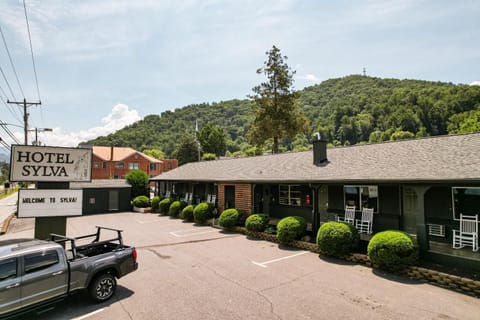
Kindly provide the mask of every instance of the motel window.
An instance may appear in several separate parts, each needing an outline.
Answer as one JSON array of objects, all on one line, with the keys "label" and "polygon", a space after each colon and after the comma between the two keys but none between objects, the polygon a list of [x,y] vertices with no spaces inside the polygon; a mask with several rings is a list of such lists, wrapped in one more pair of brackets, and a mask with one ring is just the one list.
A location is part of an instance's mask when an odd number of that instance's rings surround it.
[{"label": "motel window", "polygon": [[137,162],[132,162],[130,163],[129,164],[129,170],[134,170],[139,169],[139,163]]},{"label": "motel window", "polygon": [[102,167],[103,169],[107,169],[107,162],[105,161],[103,162],[102,163]]},{"label": "motel window", "polygon": [[298,206],[303,206],[310,205],[307,202],[307,197],[311,202],[311,194],[309,186],[299,185],[279,185],[279,204],[283,205]]},{"label": "motel window", "polygon": [[157,169],[156,163],[150,163],[150,170],[156,170],[156,167]]},{"label": "motel window", "polygon": [[378,213],[378,186],[366,185],[367,186],[349,185],[345,185],[344,188],[344,206],[355,206],[356,210],[360,211],[364,208],[374,208],[374,212]]},{"label": "motel window", "polygon": [[116,162],[115,164],[115,168],[119,169],[123,169],[124,167],[124,162]]},{"label": "motel window", "polygon": [[471,187],[453,187],[452,190],[453,212],[453,216],[454,220],[460,220],[460,214],[469,215],[478,215],[480,206],[480,187],[473,188]]},{"label": "motel window", "polygon": [[99,162],[98,161],[94,161],[93,166],[95,168],[99,168]]}]

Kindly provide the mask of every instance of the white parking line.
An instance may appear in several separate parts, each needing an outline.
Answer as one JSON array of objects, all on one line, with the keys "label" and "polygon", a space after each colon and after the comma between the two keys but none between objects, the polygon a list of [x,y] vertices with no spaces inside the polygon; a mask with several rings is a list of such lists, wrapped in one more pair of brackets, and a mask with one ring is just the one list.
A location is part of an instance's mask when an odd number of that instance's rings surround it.
[{"label": "white parking line", "polygon": [[142,224],[146,224],[158,222],[163,222],[165,226],[170,225],[178,225],[178,222],[170,223],[165,223],[165,221],[161,219],[153,219],[151,220],[135,220],[139,223]]},{"label": "white parking line", "polygon": [[308,251],[303,251],[296,254],[279,258],[271,260],[264,262],[262,262],[250,261],[254,264],[262,267],[265,268],[267,267],[267,264],[273,263],[284,260],[299,256],[310,252]]},{"label": "white parking line", "polygon": [[[196,229],[192,229],[180,230],[170,232],[170,234],[176,237],[187,237],[204,234],[210,233],[214,233],[214,232],[218,233],[218,230],[199,231],[197,227]],[[189,232],[191,231],[198,231],[196,232]]]},{"label": "white parking line", "polygon": [[105,309],[103,308],[98,310],[97,310],[85,315],[78,317],[70,319],[71,320],[80,320],[85,319],[98,313],[102,312]]}]

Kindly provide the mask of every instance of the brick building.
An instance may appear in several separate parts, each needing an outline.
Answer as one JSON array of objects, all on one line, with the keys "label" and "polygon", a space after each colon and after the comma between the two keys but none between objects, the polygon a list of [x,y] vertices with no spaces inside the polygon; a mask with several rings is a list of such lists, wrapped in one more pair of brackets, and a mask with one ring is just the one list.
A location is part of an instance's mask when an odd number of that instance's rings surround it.
[{"label": "brick building", "polygon": [[174,159],[159,160],[128,147],[124,147],[92,146],[92,179],[124,179],[127,173],[132,170],[138,169],[146,172],[149,177],[157,176],[165,172],[178,167],[178,160]]}]

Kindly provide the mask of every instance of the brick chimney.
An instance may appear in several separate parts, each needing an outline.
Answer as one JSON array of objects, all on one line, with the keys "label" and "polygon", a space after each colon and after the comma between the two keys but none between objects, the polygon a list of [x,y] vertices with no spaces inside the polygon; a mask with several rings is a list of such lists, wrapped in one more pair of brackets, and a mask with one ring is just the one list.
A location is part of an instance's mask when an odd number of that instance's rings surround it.
[{"label": "brick chimney", "polygon": [[320,140],[320,136],[321,135],[317,134],[317,139],[313,141],[313,164],[318,166],[321,165],[325,164],[328,162],[327,155],[327,141],[323,140]]}]

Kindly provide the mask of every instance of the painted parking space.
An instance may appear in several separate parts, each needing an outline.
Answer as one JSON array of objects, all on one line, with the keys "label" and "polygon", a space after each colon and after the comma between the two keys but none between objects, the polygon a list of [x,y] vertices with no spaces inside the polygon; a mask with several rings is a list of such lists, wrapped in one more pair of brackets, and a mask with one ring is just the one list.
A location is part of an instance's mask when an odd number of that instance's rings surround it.
[{"label": "painted parking space", "polygon": [[286,260],[294,258],[311,252],[307,251],[303,251],[295,254],[282,257],[266,261],[262,262],[257,262],[252,260],[251,262],[255,265],[265,268],[267,268],[267,265],[280,262]]},{"label": "painted parking space", "polygon": [[216,229],[212,229],[210,228],[207,230],[202,230],[198,228],[194,228],[190,229],[185,229],[168,232],[172,235],[179,238],[189,237],[206,234],[211,233],[216,233],[220,232]]}]

